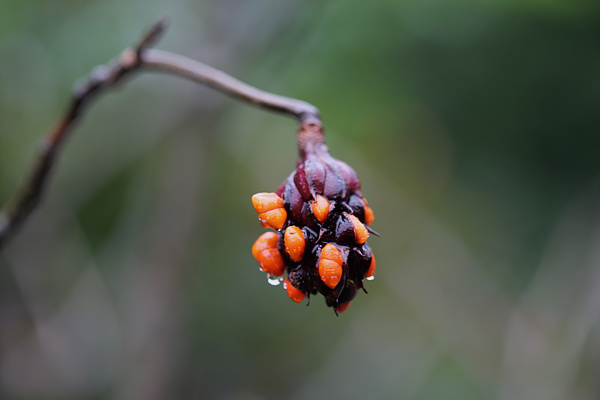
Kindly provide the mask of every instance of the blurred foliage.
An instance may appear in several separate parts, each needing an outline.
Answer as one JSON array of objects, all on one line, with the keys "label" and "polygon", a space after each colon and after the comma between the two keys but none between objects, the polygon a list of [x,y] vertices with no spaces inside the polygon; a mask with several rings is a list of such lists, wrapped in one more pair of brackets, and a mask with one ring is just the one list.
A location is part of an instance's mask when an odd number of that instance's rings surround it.
[{"label": "blurred foliage", "polygon": [[293,304],[279,287],[269,286],[249,251],[261,230],[249,200],[254,192],[275,190],[295,166],[295,122],[257,110],[178,78],[144,74],[103,97],[90,108],[64,149],[43,204],[0,256],[0,393],[3,399],[133,399],[204,398],[233,400],[331,398],[360,399],[597,399],[600,394],[600,112],[600,3],[594,0],[528,0],[240,1],[54,1],[0,0],[0,200],[4,205],[18,189],[35,154],[36,144],[62,111],[73,83],[115,56],[160,15],[169,15],[173,23],[158,47],[182,53],[222,69],[260,88],[310,101],[322,110],[330,152],[355,167],[376,217],[374,227],[382,237],[369,239],[379,262],[377,277],[339,319],[316,297],[309,307]]}]

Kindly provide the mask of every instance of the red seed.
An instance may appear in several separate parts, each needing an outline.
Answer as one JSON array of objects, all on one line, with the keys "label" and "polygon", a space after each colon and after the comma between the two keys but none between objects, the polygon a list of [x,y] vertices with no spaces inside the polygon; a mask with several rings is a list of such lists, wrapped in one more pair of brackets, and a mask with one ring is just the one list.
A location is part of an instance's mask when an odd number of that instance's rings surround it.
[{"label": "red seed", "polygon": [[286,277],[283,283],[283,286],[286,291],[288,295],[294,302],[298,303],[300,302],[304,299],[305,295],[304,293],[292,285],[291,281]]},{"label": "red seed", "polygon": [[285,231],[284,238],[285,250],[290,257],[293,261],[298,262],[302,260],[306,245],[304,236],[302,231],[299,227],[295,226],[289,226]]},{"label": "red seed", "polygon": [[363,198],[362,201],[363,201],[365,217],[365,223],[368,227],[369,226],[371,225],[375,218],[374,214],[372,210],[368,204],[367,200]]},{"label": "red seed", "polygon": [[275,193],[258,193],[252,196],[252,203],[255,210],[259,215],[258,216],[262,226],[266,228],[282,229],[287,219],[287,212],[284,207],[283,199]]},{"label": "red seed", "polygon": [[311,203],[311,208],[317,220],[322,223],[326,220],[329,213],[330,205],[329,201],[324,197],[320,195],[316,195],[316,200]]},{"label": "red seed", "polygon": [[335,288],[342,278],[343,268],[342,269],[343,260],[341,252],[334,244],[329,243],[322,249],[318,266],[318,270],[321,280],[331,289]]},{"label": "red seed", "polygon": [[259,263],[259,266],[261,270],[275,276],[282,276],[285,271],[285,263],[279,251],[278,246],[279,236],[273,232],[266,232],[259,237],[255,242],[252,248],[252,254]]},{"label": "red seed", "polygon": [[375,258],[373,255],[372,258],[369,269],[367,271],[364,276],[365,278],[369,278],[374,276],[376,267],[376,263]]},{"label": "red seed", "polygon": [[347,310],[347,309],[351,303],[352,302],[347,302],[340,305],[339,305],[335,308],[338,314],[340,314]]},{"label": "red seed", "polygon": [[324,259],[335,261],[337,263],[341,265],[343,261],[342,255],[340,251],[334,244],[331,243],[327,243],[323,248],[321,252],[321,258]]},{"label": "red seed", "polygon": [[355,239],[357,244],[362,244],[366,242],[369,236],[369,234],[365,226],[356,216],[352,215],[348,215],[348,217],[352,223],[353,225],[355,235]]},{"label": "red seed", "polygon": [[258,216],[262,226],[265,228],[282,229],[287,219],[287,211],[283,208],[278,208],[259,214]]},{"label": "red seed", "polygon": [[282,208],[284,205],[283,199],[275,193],[266,193],[258,193],[252,196],[252,203],[257,213],[264,213],[278,208]]}]

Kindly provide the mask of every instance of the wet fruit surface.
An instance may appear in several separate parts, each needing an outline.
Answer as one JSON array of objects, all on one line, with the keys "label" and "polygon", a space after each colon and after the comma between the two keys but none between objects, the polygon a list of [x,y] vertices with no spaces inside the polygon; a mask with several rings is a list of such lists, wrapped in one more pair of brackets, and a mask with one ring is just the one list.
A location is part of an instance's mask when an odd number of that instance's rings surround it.
[{"label": "wet fruit surface", "polygon": [[353,169],[345,163],[332,157],[323,143],[321,126],[305,122],[298,133],[300,156],[296,170],[292,172],[276,193],[258,193],[252,197],[252,202],[263,227],[276,230],[262,235],[253,247],[253,253],[263,271],[276,276],[287,275],[284,281],[284,287],[289,297],[299,303],[304,297],[319,293],[323,295],[327,304],[338,314],[344,312],[360,289],[364,289],[364,280],[374,276],[375,261],[367,241],[372,231],[370,227],[374,219],[374,213],[362,195],[359,181]]},{"label": "wet fruit surface", "polygon": [[298,262],[302,260],[305,249],[306,242],[304,236],[301,229],[296,226],[288,226],[285,231],[284,238],[285,250],[288,255],[292,261]]},{"label": "wet fruit surface", "polygon": [[252,248],[252,253],[258,262],[261,270],[275,276],[282,276],[285,272],[285,263],[278,249],[279,235],[273,232],[266,232],[257,239]]}]

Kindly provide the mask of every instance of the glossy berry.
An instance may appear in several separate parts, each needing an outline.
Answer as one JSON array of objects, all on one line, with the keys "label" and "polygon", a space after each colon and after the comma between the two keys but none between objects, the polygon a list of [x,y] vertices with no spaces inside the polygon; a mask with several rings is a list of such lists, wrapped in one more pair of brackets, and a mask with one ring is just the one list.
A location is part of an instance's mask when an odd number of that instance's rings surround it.
[{"label": "glossy berry", "polygon": [[298,262],[302,260],[304,254],[305,248],[305,239],[301,229],[296,226],[288,226],[285,231],[284,238],[285,251],[289,256],[292,261]]},{"label": "glossy berry", "polygon": [[282,276],[285,272],[285,263],[278,248],[279,236],[273,232],[266,232],[257,239],[252,248],[252,254],[259,263],[259,266],[261,270],[275,276]]},{"label": "glossy berry", "polygon": [[297,303],[301,302],[305,297],[305,294],[300,290],[295,287],[287,277],[286,277],[283,283],[283,287],[286,291],[288,295],[288,297]]},{"label": "glossy berry", "polygon": [[300,153],[296,168],[288,177],[276,193],[258,193],[252,197],[252,203],[263,226],[277,230],[260,236],[253,248],[253,253],[263,270],[272,275],[287,275],[284,281],[284,287],[291,300],[298,302],[306,297],[320,293],[324,297],[326,304],[339,314],[345,311],[360,289],[364,289],[364,279],[374,277],[375,260],[368,244],[369,233],[376,234],[370,227],[374,220],[374,214],[361,192],[360,182],[353,169],[347,164],[332,157],[323,142],[323,133],[319,123],[304,121],[298,133],[298,142]]}]

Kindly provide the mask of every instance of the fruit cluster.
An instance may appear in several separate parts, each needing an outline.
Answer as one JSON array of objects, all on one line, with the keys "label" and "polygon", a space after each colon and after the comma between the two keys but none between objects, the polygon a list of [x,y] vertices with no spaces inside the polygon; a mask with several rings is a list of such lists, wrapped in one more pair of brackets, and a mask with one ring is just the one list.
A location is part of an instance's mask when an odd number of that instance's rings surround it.
[{"label": "fruit cluster", "polygon": [[251,198],[262,227],[275,229],[261,235],[252,246],[252,253],[259,263],[260,269],[273,277],[282,277],[287,273],[283,286],[291,299],[298,303],[311,294],[321,293],[325,298],[327,305],[334,308],[336,314],[344,312],[359,290],[364,289],[364,279],[373,278],[375,269],[375,259],[367,242],[370,233],[376,233],[370,228],[375,216],[361,193],[359,180],[353,169],[345,163],[330,156],[327,147],[323,144],[321,127],[305,123],[299,131],[300,156],[296,170],[289,176],[276,193],[258,193]]}]

